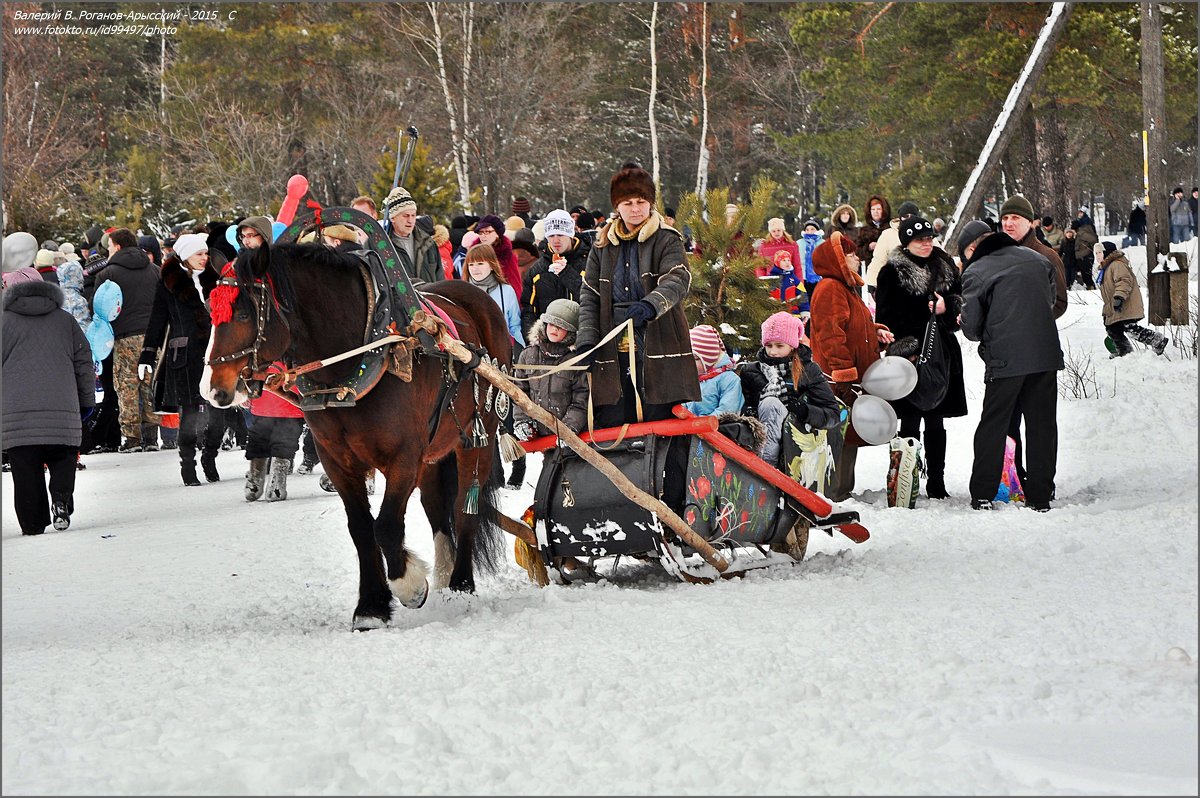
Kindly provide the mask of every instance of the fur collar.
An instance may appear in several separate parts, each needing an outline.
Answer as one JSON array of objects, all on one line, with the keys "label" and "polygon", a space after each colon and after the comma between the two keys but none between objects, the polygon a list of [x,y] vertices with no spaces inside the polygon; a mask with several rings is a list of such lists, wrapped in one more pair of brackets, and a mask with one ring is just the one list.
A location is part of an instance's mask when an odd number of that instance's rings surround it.
[{"label": "fur collar", "polygon": [[562,342],[555,343],[545,339],[545,321],[539,318],[531,328],[528,338],[528,345],[540,345],[543,350],[552,356],[560,356],[572,350],[576,342],[577,332],[570,332]]},{"label": "fur collar", "polygon": [[[643,243],[661,229],[668,230],[683,238],[678,231],[666,224],[664,219],[656,210],[652,210],[651,214],[639,230],[637,236],[637,242]],[[619,246],[621,242],[616,233],[616,225],[620,223],[619,217],[604,226],[596,237],[595,248],[602,248],[611,244]]]},{"label": "fur collar", "polygon": [[1111,264],[1117,261],[1124,261],[1126,266],[1129,266],[1128,261],[1124,253],[1120,250],[1116,250],[1108,255],[1102,262],[1100,269],[1106,269]]},{"label": "fur collar", "polygon": [[889,255],[888,262],[896,271],[901,285],[907,293],[917,297],[926,296],[933,291],[945,296],[953,286],[957,270],[944,251],[935,246],[930,256],[923,261],[917,260],[910,252],[903,248],[896,249]]},{"label": "fur collar", "polygon": [[[48,300],[54,303],[59,309],[63,306],[64,296],[60,287],[53,283],[33,280],[14,284],[3,290],[3,310],[9,310],[16,301],[28,298],[39,298]],[[47,312],[52,308],[48,308],[43,312]]]},{"label": "fur collar", "polygon": [[993,233],[983,237],[963,268],[972,265],[982,258],[1006,248],[1019,246],[1019,244],[1003,233]]},{"label": "fur collar", "polygon": [[[204,304],[204,299],[196,289],[195,282],[189,272],[176,257],[172,256],[167,258],[162,268],[161,275],[164,288],[183,304]],[[209,292],[216,284],[219,278],[211,267],[207,266],[200,276],[200,283]]]}]

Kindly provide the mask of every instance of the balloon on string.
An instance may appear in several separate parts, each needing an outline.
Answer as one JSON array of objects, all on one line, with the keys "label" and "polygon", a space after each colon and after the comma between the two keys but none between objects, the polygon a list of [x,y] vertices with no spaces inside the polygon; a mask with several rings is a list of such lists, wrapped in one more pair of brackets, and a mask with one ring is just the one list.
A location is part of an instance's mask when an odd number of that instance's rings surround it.
[{"label": "balloon on string", "polygon": [[862,388],[866,393],[886,400],[893,401],[908,395],[916,385],[918,378],[916,367],[908,358],[897,356],[883,356],[865,370],[861,379]]},{"label": "balloon on string", "polygon": [[894,437],[898,428],[898,419],[894,409],[885,399],[865,393],[857,398],[851,409],[851,422],[856,433],[869,445],[877,445],[886,443]]},{"label": "balloon on string", "polygon": [[287,195],[276,218],[286,226],[293,221],[301,199],[309,190],[309,180],[303,175],[297,174],[290,177],[287,183]]},{"label": "balloon on string", "polygon": [[287,225],[280,221],[276,221],[272,223],[272,241],[276,241],[281,233],[287,229]]},{"label": "balloon on string", "polygon": [[227,242],[233,246],[236,251],[240,251],[241,247],[238,238],[238,229],[235,225],[231,225],[226,228],[225,235]]}]

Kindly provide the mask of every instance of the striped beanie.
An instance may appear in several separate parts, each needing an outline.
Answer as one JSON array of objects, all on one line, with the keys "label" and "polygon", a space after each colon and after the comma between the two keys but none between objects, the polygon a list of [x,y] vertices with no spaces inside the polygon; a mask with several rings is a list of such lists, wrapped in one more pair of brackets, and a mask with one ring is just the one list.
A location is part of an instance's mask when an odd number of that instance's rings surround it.
[{"label": "striped beanie", "polygon": [[707,368],[712,368],[725,352],[723,344],[718,331],[710,325],[699,325],[689,331],[692,351],[695,356]]}]

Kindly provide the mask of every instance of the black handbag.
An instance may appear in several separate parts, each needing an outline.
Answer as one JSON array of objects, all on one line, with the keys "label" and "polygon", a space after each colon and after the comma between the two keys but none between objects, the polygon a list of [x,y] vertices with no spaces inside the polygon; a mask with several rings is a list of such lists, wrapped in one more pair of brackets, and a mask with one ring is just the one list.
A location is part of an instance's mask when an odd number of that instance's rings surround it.
[{"label": "black handbag", "polygon": [[948,364],[943,343],[938,331],[937,313],[931,313],[924,335],[916,365],[918,377],[916,387],[904,398],[915,408],[923,412],[928,412],[936,408],[944,399],[947,393],[949,384]]}]

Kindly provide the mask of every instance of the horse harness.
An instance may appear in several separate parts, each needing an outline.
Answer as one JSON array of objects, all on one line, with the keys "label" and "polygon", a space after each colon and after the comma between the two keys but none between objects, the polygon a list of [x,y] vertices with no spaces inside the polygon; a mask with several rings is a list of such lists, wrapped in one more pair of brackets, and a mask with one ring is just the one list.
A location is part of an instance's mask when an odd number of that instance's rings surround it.
[{"label": "horse harness", "polygon": [[[486,353],[477,352],[474,361],[455,369],[455,361],[438,344],[426,325],[414,323],[419,314],[436,317],[453,329],[453,321],[436,308],[428,297],[415,289],[386,235],[379,237],[371,249],[351,252],[360,259],[359,269],[366,288],[367,308],[363,345],[338,355],[287,368],[281,373],[268,375],[259,355],[273,312],[287,328],[287,319],[280,308],[269,279],[254,280],[251,286],[250,300],[255,309],[256,330],[253,345],[209,361],[214,365],[249,355],[249,361],[240,374],[252,398],[257,398],[265,388],[307,412],[339,407],[352,407],[378,384],[386,372],[406,382],[412,381],[413,356],[433,356],[443,361],[443,376],[434,410],[426,426],[431,441],[446,410],[452,410],[459,385],[484,358],[498,366]],[[502,417],[508,414],[507,396],[489,387],[481,405],[477,381],[473,386],[475,411],[469,434],[459,423],[456,414],[451,413],[464,444],[471,447],[487,446],[488,440],[478,409],[495,410]],[[308,373],[358,355],[362,356],[357,368],[336,384],[322,384],[311,377]],[[356,222],[369,231],[370,218],[348,209],[324,209],[327,215],[345,210],[344,220]],[[279,237],[298,232],[306,222],[300,218]],[[237,280],[224,276],[217,285],[239,288]]]}]

